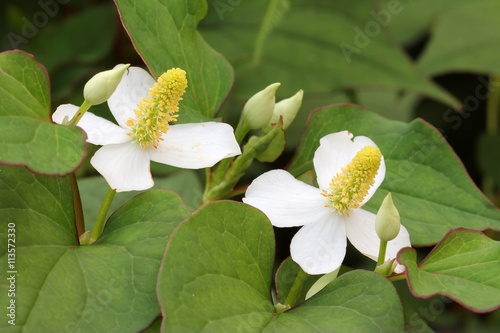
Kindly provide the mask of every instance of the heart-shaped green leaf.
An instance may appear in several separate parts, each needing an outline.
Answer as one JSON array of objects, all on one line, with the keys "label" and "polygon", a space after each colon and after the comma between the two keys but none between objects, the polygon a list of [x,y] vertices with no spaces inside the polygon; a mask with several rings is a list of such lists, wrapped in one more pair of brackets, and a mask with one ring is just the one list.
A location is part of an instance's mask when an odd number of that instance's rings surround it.
[{"label": "heart-shaped green leaf", "polygon": [[427,245],[437,243],[451,228],[464,227],[479,230],[488,228],[499,229],[500,211],[494,208],[472,182],[459,160],[438,131],[421,120],[415,120],[408,124],[389,120],[354,106],[338,105],[320,109],[312,114],[297,152],[289,168],[292,174],[299,175],[313,168],[313,155],[319,144],[320,138],[331,133],[347,130],[356,136],[361,135],[371,138],[378,146],[384,156],[386,167],[386,175],[382,184],[370,201],[363,207],[375,213],[387,193],[392,191],[392,196],[401,216],[401,222],[408,229],[413,245]]},{"label": "heart-shaped green leaf", "polygon": [[273,230],[267,218],[258,210],[240,203],[219,201],[202,207],[176,229],[170,238],[160,272],[158,289],[160,302],[165,319],[162,327],[164,331],[185,332],[211,331],[216,332],[236,331],[257,332],[308,332],[314,327],[316,332],[330,332],[332,327],[337,327],[339,331],[347,331],[354,327],[361,332],[372,332],[376,326],[379,330],[401,332],[404,322],[401,304],[392,284],[380,275],[366,271],[356,271],[345,274],[300,306],[278,315],[271,301],[270,290],[274,248]]},{"label": "heart-shaped green leaf", "polygon": [[402,306],[396,291],[390,282],[380,275],[369,271],[357,270],[343,274],[328,285],[317,294],[301,305],[279,315],[269,325],[263,332],[325,332],[332,332],[333,327],[337,332],[372,332],[376,331],[391,332],[402,332],[404,328],[404,319]]},{"label": "heart-shaped green leaf", "polygon": [[229,63],[218,53],[210,47],[196,30],[199,22],[205,17],[208,7],[205,0],[186,1],[166,0],[138,1],[130,0],[116,0],[122,21],[136,48],[154,75],[158,76],[171,67],[179,67],[187,71],[188,87],[184,97],[182,113],[187,112],[189,119],[197,118],[201,119],[212,118],[218,110],[228,93],[233,81],[233,71]]},{"label": "heart-shaped green leaf", "polygon": [[500,256],[500,242],[492,240],[480,232],[464,229],[458,229],[450,232],[417,267],[415,250],[410,248],[403,249],[398,255],[397,261],[406,266],[406,272],[409,286],[413,294],[418,297],[428,297],[438,294],[446,295],[474,311],[479,312],[485,312],[492,311],[500,307],[500,281],[498,277],[500,273],[500,267],[498,263]]},{"label": "heart-shaped green leaf", "polygon": [[[54,332],[113,332],[138,331],[148,326],[160,313],[156,297],[156,278],[160,262],[166,243],[166,237],[178,223],[187,217],[188,211],[176,194],[160,190],[152,191],[136,196],[117,211],[109,220],[100,239],[91,246],[78,246],[73,219],[73,209],[69,185],[66,179],[32,175],[23,168],[3,167],[0,173],[0,213],[2,217],[0,234],[1,244],[6,244],[8,226],[15,224],[16,252],[15,270],[16,282],[16,328],[25,331]],[[0,267],[7,267],[7,246],[0,248]],[[0,304],[4,310],[10,300],[6,297],[1,297]],[[2,290],[8,290],[7,279],[1,279],[0,286]],[[4,320],[0,324],[0,331],[11,326]]]},{"label": "heart-shaped green leaf", "polygon": [[0,53],[0,98],[2,102],[0,106],[0,143],[2,147],[0,158],[0,163],[11,165],[24,165],[34,172],[52,175],[64,175],[71,172],[80,165],[84,158],[86,153],[85,135],[83,131],[75,127],[62,126],[53,124],[50,119],[50,99],[48,78],[45,70],[28,54],[18,51]]},{"label": "heart-shaped green leaf", "polygon": [[205,330],[217,332],[234,331],[250,326],[261,331],[272,318],[274,309],[270,301],[270,290],[274,252],[274,236],[271,224],[261,212],[241,203],[220,201],[208,205],[193,214],[191,218],[176,229],[169,242],[159,277],[159,299],[166,319],[162,327],[167,331],[188,331],[199,332]]}]

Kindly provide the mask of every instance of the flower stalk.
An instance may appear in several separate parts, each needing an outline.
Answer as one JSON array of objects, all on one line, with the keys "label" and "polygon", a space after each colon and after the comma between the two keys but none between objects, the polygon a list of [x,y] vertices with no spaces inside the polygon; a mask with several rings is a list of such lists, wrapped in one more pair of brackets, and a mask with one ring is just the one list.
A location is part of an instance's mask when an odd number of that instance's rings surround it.
[{"label": "flower stalk", "polygon": [[85,231],[84,220],[81,198],[76,177],[74,172],[69,175],[69,181],[72,193],[73,199],[73,203],[75,218],[75,223],[77,235],[77,241],[80,237]]},{"label": "flower stalk", "polygon": [[388,242],[386,241],[381,240],[380,242],[379,251],[378,255],[377,266],[380,266],[384,264],[387,247]]},{"label": "flower stalk", "polygon": [[91,234],[89,244],[94,243],[100,236],[104,228],[107,214],[117,190],[109,188],[103,201],[101,207],[97,216],[95,224]]},{"label": "flower stalk", "polygon": [[66,125],[71,126],[76,126],[81,118],[85,113],[92,105],[91,103],[86,100],[84,100],[84,101],[77,111],[76,113],[73,117]]},{"label": "flower stalk", "polygon": [[293,307],[297,302],[299,298],[305,282],[307,280],[308,274],[304,272],[300,267],[292,286],[283,304],[278,304],[275,307],[278,313],[283,312]]},{"label": "flower stalk", "polygon": [[243,175],[245,170],[249,167],[258,154],[266,148],[273,140],[281,130],[281,126],[279,124],[273,127],[273,129],[262,137],[252,137],[244,147],[242,154],[232,161],[229,159],[222,161],[215,171],[212,178],[207,181],[207,185],[203,197],[203,201],[206,202],[226,198],[236,185],[239,180]]}]

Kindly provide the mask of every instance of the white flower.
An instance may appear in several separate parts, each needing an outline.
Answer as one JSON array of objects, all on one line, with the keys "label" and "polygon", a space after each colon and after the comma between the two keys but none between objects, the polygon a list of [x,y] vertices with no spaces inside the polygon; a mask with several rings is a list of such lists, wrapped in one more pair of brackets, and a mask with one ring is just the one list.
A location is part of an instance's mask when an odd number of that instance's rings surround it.
[{"label": "white flower", "polygon": [[[303,226],[292,239],[290,250],[292,258],[307,274],[328,274],[340,266],[345,256],[347,239],[362,253],[372,259],[377,260],[380,241],[375,230],[375,214],[359,208],[370,199],[385,177],[385,165],[383,157],[375,143],[367,137],[359,136],[352,139],[353,135],[346,131],[326,135],[320,141],[320,145],[315,153],[313,161],[319,189],[299,181],[285,170],[273,170],[263,174],[254,180],[247,190],[243,201],[263,211],[275,227],[288,227]],[[394,258],[401,248],[411,246],[407,230],[402,226],[397,238],[388,243],[385,260]],[[395,271],[399,273],[405,270],[403,266],[398,265]]]},{"label": "white flower", "polygon": [[[187,86],[187,82],[184,71],[178,68],[167,71],[156,81],[144,70],[137,67],[130,67],[113,94],[108,101],[108,105],[118,124],[112,122],[88,112],[84,114],[78,124],[87,134],[87,142],[102,146],[91,159],[91,163],[98,172],[102,174],[110,186],[117,191],[145,190],[154,186],[150,170],[150,160],[181,168],[196,169],[210,167],[222,159],[240,154],[240,148],[234,137],[232,126],[224,123],[211,122],[169,125],[177,119],[178,103]],[[62,123],[66,115],[70,120],[79,108],[73,105],[67,104],[58,107],[52,117],[56,123]]]}]

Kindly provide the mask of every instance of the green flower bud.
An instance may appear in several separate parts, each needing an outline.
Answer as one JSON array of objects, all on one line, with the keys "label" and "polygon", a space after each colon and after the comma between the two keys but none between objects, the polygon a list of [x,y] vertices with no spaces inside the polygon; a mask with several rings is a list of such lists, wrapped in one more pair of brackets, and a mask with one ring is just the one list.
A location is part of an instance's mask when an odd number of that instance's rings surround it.
[{"label": "green flower bud", "polygon": [[383,201],[378,211],[375,222],[375,229],[377,234],[381,241],[387,242],[395,238],[399,234],[400,228],[400,216],[393,202],[391,193],[388,194]]},{"label": "green flower bud", "polygon": [[303,90],[299,90],[296,94],[291,97],[287,99],[282,100],[275,105],[271,119],[269,124],[274,124],[278,122],[281,115],[283,118],[283,129],[287,129],[293,121],[301,106],[303,97]]},{"label": "green flower bud", "polygon": [[95,75],[85,84],[83,93],[86,101],[91,105],[97,105],[102,103],[108,100],[113,93],[120,82],[123,76],[123,75],[130,65],[131,64],[127,64],[118,67],[118,66],[111,70],[104,71],[99,73]]},{"label": "green flower bud", "polygon": [[260,91],[251,97],[244,106],[242,116],[243,120],[247,126],[251,129],[258,129],[262,128],[268,124],[272,116],[275,105],[275,93],[278,88],[281,84],[279,83],[274,83],[263,89],[265,90]]}]

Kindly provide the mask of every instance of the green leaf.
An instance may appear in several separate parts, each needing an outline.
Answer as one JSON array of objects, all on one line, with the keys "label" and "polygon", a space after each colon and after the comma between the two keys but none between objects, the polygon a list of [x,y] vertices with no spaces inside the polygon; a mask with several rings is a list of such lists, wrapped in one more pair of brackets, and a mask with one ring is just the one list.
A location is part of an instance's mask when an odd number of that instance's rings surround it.
[{"label": "green leaf", "polygon": [[410,0],[382,0],[376,8],[376,12],[383,17],[386,11],[390,8],[389,4],[396,5],[396,8],[403,8],[395,14],[390,15],[390,21],[387,27],[396,39],[405,45],[412,47],[418,42],[425,38],[431,28],[440,18],[441,13],[446,12],[459,5],[468,1],[466,0],[439,0],[441,1],[425,0],[416,1]]},{"label": "green leaf", "polygon": [[405,266],[409,285],[413,294],[418,297],[428,297],[438,294],[446,295],[474,311],[479,312],[485,312],[492,311],[500,307],[500,287],[498,258],[500,258],[500,243],[489,238],[480,232],[464,229],[458,229],[450,232],[417,267],[416,260],[416,250],[409,248],[403,249],[398,255],[397,260]]},{"label": "green leaf", "polygon": [[272,319],[274,310],[269,298],[274,252],[274,236],[271,224],[263,214],[257,210],[241,203],[220,201],[203,207],[192,215],[190,219],[178,227],[169,242],[160,273],[158,290],[160,303],[166,319],[163,324],[163,330],[179,332],[198,332],[203,330],[219,332],[242,330],[247,327],[250,331],[260,331]]},{"label": "green leaf", "polygon": [[[395,42],[390,30],[392,24],[380,26],[371,14],[379,6],[379,1],[317,0],[312,6],[310,1],[302,0],[290,1],[290,6],[279,22],[266,37],[261,50],[257,50],[258,34],[269,1],[260,0],[248,1],[218,1],[212,2],[206,19],[201,22],[200,31],[209,43],[227,57],[235,69],[236,76],[235,85],[224,107],[224,116],[236,123],[245,100],[251,97],[257,87],[263,88],[273,82],[282,82],[277,94],[277,101],[295,94],[299,89],[304,89],[304,97],[301,109],[295,120],[287,130],[287,149],[292,152],[297,145],[309,111],[321,105],[343,102],[361,103],[356,100],[358,91],[372,91],[376,94],[395,91],[403,98],[400,105],[393,113],[399,112],[397,119],[408,119],[406,95],[416,98],[427,96],[458,108],[459,101],[415,69],[415,65]],[[369,22],[372,29],[378,33],[370,32],[371,37],[364,32]],[[253,57],[255,52],[262,52],[256,66]],[[351,55],[348,44],[355,50]],[[343,51],[341,45],[348,49]]]},{"label": "green leaf", "polygon": [[[273,126],[279,126],[279,128],[275,129],[275,133],[274,137],[265,148],[257,153],[256,158],[259,162],[274,162],[283,152],[285,148],[286,140],[285,136],[285,132],[282,128],[282,122],[280,118],[280,122]],[[249,141],[255,138],[254,137],[250,137]]]},{"label": "green leaf", "polygon": [[0,163],[11,165],[21,165],[25,166],[34,172],[53,175],[64,175],[70,173],[82,163],[86,153],[85,135],[83,131],[75,127],[62,126],[53,124],[50,119],[50,99],[48,78],[45,70],[28,54],[18,51],[0,53],[0,98],[2,102],[0,106],[0,143],[2,147],[2,152],[0,156]]},{"label": "green leaf", "polygon": [[71,64],[72,67],[79,67],[83,64],[91,64],[101,59],[112,50],[114,43],[113,41],[117,33],[118,29],[116,22],[117,17],[115,9],[111,4],[91,7],[75,15],[68,15],[68,18],[60,22],[53,22],[39,31],[36,37],[31,40],[25,45],[24,50],[35,55],[38,60],[43,64],[52,75],[60,66]]},{"label": "green leaf", "polygon": [[252,58],[253,64],[257,64],[262,56],[262,50],[265,42],[267,38],[272,31],[280,22],[287,11],[289,10],[290,6],[289,0],[272,0],[269,1],[258,32],[255,43],[254,50]]},{"label": "green leaf", "polygon": [[471,71],[487,73],[499,73],[498,58],[500,51],[500,23],[496,16],[500,9],[500,3],[495,0],[481,0],[483,1],[467,2],[450,6],[448,10],[442,12],[437,19],[432,31],[432,38],[418,61],[418,67],[422,72],[432,76],[454,71]]},{"label": "green leaf", "polygon": [[388,280],[373,272],[357,270],[342,275],[300,306],[296,307],[277,316],[275,320],[271,322],[264,332],[332,332],[333,326],[337,332],[372,332],[376,331],[387,332],[402,332],[404,328],[404,321],[403,310],[398,296],[393,286]]},{"label": "green leaf", "polygon": [[188,113],[188,118],[192,119],[196,114],[199,119],[212,118],[218,110],[228,93],[233,81],[233,71],[229,63],[217,52],[210,47],[196,30],[199,22],[205,17],[208,7],[205,0],[186,1],[164,0],[142,1],[138,2],[133,0],[116,0],[122,21],[136,49],[145,61],[153,74],[157,77],[171,67],[179,67],[187,71],[188,87],[182,103],[183,111]]},{"label": "green leaf", "polygon": [[[77,244],[76,230],[74,224],[73,202],[69,183],[67,178],[38,176],[29,172],[25,168],[2,166],[0,170],[0,214],[2,218],[0,222],[2,226],[0,233],[4,237],[6,230],[5,225],[15,222],[17,231],[16,248],[31,246],[47,246],[52,245],[56,247],[64,245],[73,246]],[[0,250],[0,256],[4,255],[7,249],[3,246]]]},{"label": "green leaf", "polygon": [[[100,239],[94,245],[78,246],[74,224],[71,194],[67,180],[33,175],[22,168],[2,167],[0,174],[1,217],[0,240],[6,245],[8,223],[15,223],[16,247],[16,330],[23,331],[60,332],[67,331],[108,332],[138,331],[148,326],[160,313],[156,297],[156,277],[166,242],[166,237],[178,223],[187,217],[188,212],[176,194],[160,190],[148,192],[137,196],[122,207],[110,218]],[[7,247],[1,247],[0,262],[1,267],[7,267]],[[1,279],[0,286],[1,290],[7,290],[7,279]],[[0,305],[5,308],[9,299],[1,297]],[[0,330],[10,327],[4,319],[0,324]]]},{"label": "green leaf", "polygon": [[312,96],[320,98],[340,90],[363,87],[382,88],[393,88],[411,91],[430,96],[448,105],[457,105],[458,101],[416,70],[411,61],[391,39],[385,28],[372,17],[371,12],[375,9],[372,1],[353,2],[348,0],[332,1],[323,0],[311,5],[310,1],[302,0],[292,1],[289,9],[267,37],[262,49],[262,53],[258,66],[252,65],[255,41],[259,38],[258,32],[269,1],[244,1],[224,6],[216,2],[201,30],[203,34],[211,44],[225,55],[235,67],[237,76],[235,96],[241,101],[250,97],[255,87],[264,87],[271,82],[282,82],[280,93],[287,97],[300,89],[304,89],[306,99]]},{"label": "green leaf", "polygon": [[[176,229],[170,239],[159,276],[158,293],[164,319],[162,327],[164,331],[185,332],[211,331],[216,332],[237,331],[260,332],[310,332],[312,323],[318,332],[330,332],[333,326],[338,327],[339,331],[347,331],[352,327],[361,332],[372,332],[374,328],[398,332],[402,331],[404,322],[402,308],[398,297],[391,283],[379,275],[365,271],[357,271],[343,275],[302,305],[277,316],[270,298],[270,289],[274,250],[274,240],[273,229],[266,217],[259,211],[242,203],[219,201],[202,207]],[[283,270],[278,279],[283,281]],[[291,274],[286,280],[292,280]]]},{"label": "green leaf", "polygon": [[[435,320],[437,316],[442,315],[445,310],[445,305],[454,301],[441,295],[428,299],[415,298],[408,289],[407,280],[400,280],[393,283],[398,293],[402,303],[405,316],[405,332],[410,333],[433,333],[434,331],[429,326],[424,318],[431,322]],[[432,310],[432,316],[428,315]]]},{"label": "green leaf", "polygon": [[[155,183],[153,189],[167,189],[175,192],[179,194],[189,209],[193,210],[198,207],[201,203],[203,188],[201,183],[195,172],[191,170],[183,170],[174,173],[170,176],[161,178],[155,178]],[[96,219],[99,209],[109,187],[104,178],[99,175],[94,177],[86,177],[78,180],[78,182],[87,230],[92,229],[94,223]],[[108,216],[112,214],[116,209],[138,194],[145,191],[132,191],[130,192],[118,192],[115,196],[108,212]]]},{"label": "green leaf", "polygon": [[371,138],[379,147],[384,157],[386,165],[386,175],[383,183],[369,202],[363,207],[375,213],[388,192],[392,192],[394,202],[400,213],[402,223],[409,231],[412,245],[427,245],[437,243],[449,230],[460,226],[478,230],[499,229],[500,211],[494,208],[472,182],[459,160],[438,131],[422,121],[417,119],[408,124],[389,120],[354,106],[338,105],[320,109],[312,114],[297,152],[289,167],[291,174],[298,175],[313,169],[313,155],[319,144],[320,138],[331,133],[348,130],[356,136],[361,135]]}]

